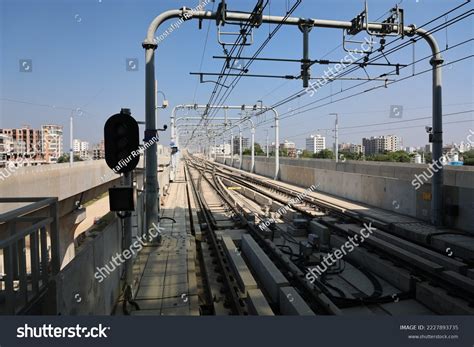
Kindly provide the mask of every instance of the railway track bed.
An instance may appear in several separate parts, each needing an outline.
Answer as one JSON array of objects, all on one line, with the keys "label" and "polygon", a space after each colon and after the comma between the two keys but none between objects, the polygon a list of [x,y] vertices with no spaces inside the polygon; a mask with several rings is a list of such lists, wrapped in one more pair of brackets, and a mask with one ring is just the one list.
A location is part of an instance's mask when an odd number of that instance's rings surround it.
[{"label": "railway track bed", "polygon": [[[279,288],[289,286],[298,294],[299,313],[329,314],[473,314],[474,282],[470,276],[473,270],[470,256],[453,258],[423,244],[393,234],[393,220],[383,220],[379,213],[378,218],[367,218],[368,214],[355,213],[352,209],[339,205],[334,198],[325,199],[322,194],[313,191],[305,195],[303,189],[284,184],[262,177],[218,165],[199,158],[188,157],[185,163],[206,180],[208,192],[209,207],[217,217],[224,212],[223,224],[214,229],[218,244],[228,244],[222,253],[226,262],[233,258],[225,250],[231,240],[248,267],[263,295],[275,314],[284,314],[285,300],[276,299],[264,282],[265,272],[257,269],[265,266],[258,263],[249,252],[241,252],[241,248],[245,249],[243,240],[251,237],[286,280]],[[344,247],[349,237],[361,239],[365,241],[329,265],[326,259]],[[241,299],[249,296],[247,292],[241,288],[235,292],[246,314],[251,314],[248,303]],[[311,275],[318,266],[325,271],[315,278]],[[229,270],[231,281],[236,275],[236,269],[231,266]],[[362,238],[366,228],[371,232],[369,237]],[[278,213],[285,207],[285,214]],[[324,239],[330,237],[330,244]]]}]

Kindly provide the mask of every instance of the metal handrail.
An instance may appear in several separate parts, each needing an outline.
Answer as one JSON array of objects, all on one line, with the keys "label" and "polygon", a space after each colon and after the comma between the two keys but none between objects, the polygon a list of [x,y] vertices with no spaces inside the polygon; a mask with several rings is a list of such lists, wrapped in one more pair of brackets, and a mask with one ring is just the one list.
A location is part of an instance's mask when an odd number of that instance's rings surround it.
[{"label": "metal handrail", "polygon": [[44,227],[50,224],[54,219],[55,218],[49,217],[48,217],[39,222],[38,222],[27,228],[17,233],[15,233],[9,237],[0,241],[0,249],[3,249],[10,246],[14,243],[36,231],[43,227]]},{"label": "metal handrail", "polygon": [[[3,269],[4,274],[1,280],[5,287],[0,292],[5,292],[5,301],[0,306],[0,314],[12,314],[25,313],[47,291],[49,283],[60,270],[59,237],[59,215],[57,198],[0,198],[0,203],[31,203],[0,215],[0,223],[5,229],[5,233],[10,234],[0,242],[0,250],[3,255]],[[29,242],[29,269],[27,265],[27,237]],[[18,228],[19,223],[28,225]],[[48,230],[49,232],[49,241],[50,247],[48,247]],[[36,213],[32,216],[27,215]]]},{"label": "metal handrail", "polygon": [[32,202],[34,203],[0,214],[0,223],[4,223],[9,221],[13,219],[26,214],[31,213],[47,206],[57,201],[57,198],[40,197],[36,198],[24,198],[20,197],[20,198],[15,197],[13,198],[0,198],[0,203],[25,203]]}]

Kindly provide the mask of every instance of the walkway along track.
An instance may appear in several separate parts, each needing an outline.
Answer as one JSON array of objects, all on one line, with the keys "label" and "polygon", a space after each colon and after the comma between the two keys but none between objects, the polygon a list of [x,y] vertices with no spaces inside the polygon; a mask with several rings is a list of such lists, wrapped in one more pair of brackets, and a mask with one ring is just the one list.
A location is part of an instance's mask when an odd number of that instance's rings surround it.
[{"label": "walkway along track", "polygon": [[[373,221],[377,228],[376,233],[362,246],[372,253],[389,260],[397,266],[408,270],[410,276],[409,285],[404,287],[404,292],[396,294],[396,300],[411,297],[417,298],[426,295],[426,290],[432,295],[434,290],[439,299],[449,298],[445,308],[433,309],[436,313],[473,314],[474,280],[466,276],[467,271],[472,272],[469,259],[454,259],[396,236],[384,230],[384,224]],[[315,286],[305,279],[304,266],[299,268],[274,244],[263,236],[258,224],[265,220],[265,213],[254,214],[255,222],[249,215],[249,211],[233,201],[228,190],[222,184],[221,179],[230,180],[234,185],[250,189],[281,204],[287,204],[289,200],[296,197],[301,191],[291,189],[262,177],[261,179],[234,169],[193,157],[187,160],[188,165],[212,175],[214,188],[220,195],[240,216],[242,223],[246,223],[250,234],[254,237],[278,265],[289,271],[292,282],[302,292],[305,299],[309,298],[319,304],[314,312],[321,312],[321,308],[325,308],[327,313],[337,313],[337,309],[329,299],[333,297],[324,285],[316,281]],[[318,219],[320,222],[330,228],[332,234],[345,237],[354,235],[363,227],[363,223],[368,221],[341,207],[306,195],[299,204],[290,207],[306,217],[313,218],[318,214],[326,216]],[[393,296],[378,296],[361,300],[333,300],[339,308],[360,304],[389,302],[394,300]],[[425,301],[421,300],[425,305],[434,306]]]}]

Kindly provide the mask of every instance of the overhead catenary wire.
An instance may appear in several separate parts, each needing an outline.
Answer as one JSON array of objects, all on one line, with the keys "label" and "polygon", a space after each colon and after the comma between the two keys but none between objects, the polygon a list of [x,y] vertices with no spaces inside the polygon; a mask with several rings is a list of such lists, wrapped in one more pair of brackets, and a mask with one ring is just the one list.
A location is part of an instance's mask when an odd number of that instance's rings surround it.
[{"label": "overhead catenary wire", "polygon": [[[208,102],[208,105],[212,104],[214,98],[218,98],[231,72],[227,73],[222,83],[222,79],[223,77],[222,72],[226,70],[224,68],[219,76],[217,83],[214,89]],[[283,25],[280,22],[276,27],[270,34],[254,55],[255,58],[259,54],[272,38],[280,28]],[[231,85],[217,103],[219,105],[227,100],[228,96],[222,102],[222,98],[226,96],[228,91],[232,91],[240,79],[240,77],[235,77],[231,84]],[[301,2],[301,0],[297,0],[293,7],[286,13],[285,19],[288,18],[299,5]],[[219,109],[211,110],[211,115],[204,114],[203,119],[206,118],[206,121],[213,118],[218,111],[219,113]],[[241,53],[243,49],[243,46],[241,46],[237,55],[237,57],[230,60],[231,64],[239,59],[240,59]],[[241,70],[241,73],[246,69],[252,64],[253,60],[251,58]],[[263,11],[270,1],[267,1],[261,10]],[[185,143],[187,144],[193,138],[194,130],[191,138]],[[228,63],[227,60],[222,67],[225,68]],[[230,55],[232,58],[232,51]],[[250,24],[250,21],[246,22]]]},{"label": "overhead catenary wire", "polygon": [[[349,99],[370,91],[381,88],[383,86],[376,86],[367,90],[361,91],[339,99],[333,100],[329,102],[312,108],[304,111],[305,112],[323,107],[340,101]],[[431,69],[427,69],[417,73],[414,75],[410,75],[392,82],[391,84],[395,83],[400,82],[407,79],[413,78],[419,75],[424,74],[431,71]],[[447,66],[452,65],[464,60],[469,59],[474,57],[474,55],[471,55],[443,64],[443,66]],[[279,118],[280,120],[296,116],[291,113]],[[256,128],[270,122],[270,119],[257,125]],[[247,127],[243,125],[242,129],[247,129]],[[474,39],[472,39],[465,41],[468,42]],[[450,49],[454,48],[456,46],[452,46]],[[465,112],[471,112],[470,110]],[[431,118],[430,116],[425,118]],[[450,124],[449,122],[445,124]],[[402,127],[398,129],[403,129]],[[224,134],[222,132],[220,135]],[[299,114],[304,112],[300,112]],[[326,129],[321,129],[324,130]],[[332,130],[334,129],[329,129]]]},{"label": "overhead catenary wire", "polygon": [[[203,65],[205,54],[207,47],[210,30],[211,21],[208,21],[207,29],[206,34],[205,40],[201,57],[200,65],[199,70],[201,70]],[[196,101],[196,97],[199,85],[200,84],[198,80],[196,83],[196,84],[193,97],[193,103],[197,102]],[[214,11],[215,3],[215,1],[212,6],[212,12]]]},{"label": "overhead catenary wire", "polygon": [[[352,94],[338,99],[332,100],[328,102],[302,111],[297,113],[293,112],[297,109],[284,113],[281,114],[280,120],[290,118],[306,112],[327,106],[341,101],[350,99],[371,91],[377,89],[384,87],[385,86],[376,86],[369,89]],[[410,75],[406,77],[393,81],[391,84],[403,81],[426,73],[431,71],[431,69],[427,69],[417,73],[414,75]],[[443,66],[453,65],[459,62],[464,60],[473,58],[473,54],[450,62],[444,63]],[[320,99],[317,101],[320,101],[331,98],[333,96],[342,93],[340,92],[335,93]],[[258,124],[258,127],[262,126],[271,122],[268,120]],[[471,41],[474,39],[470,39],[463,42],[466,43]],[[429,58],[427,57],[420,59],[420,61]],[[449,48],[450,50],[456,46],[453,46]]]},{"label": "overhead catenary wire", "polygon": [[[225,53],[233,57],[236,47],[239,47],[239,50],[235,59],[230,59],[230,61],[225,61],[221,69],[221,73],[217,80],[208,102],[207,105],[211,105],[213,102],[216,95],[219,95],[225,84],[227,80],[227,76],[222,83],[222,79],[224,75],[228,65],[229,65],[229,70],[231,70],[233,65],[238,59],[242,52],[244,46],[240,44],[240,39],[245,40],[247,35],[247,31],[252,25],[251,20],[252,16],[248,19],[243,28],[241,24],[241,29],[238,36],[231,49],[229,54]],[[257,4],[251,14],[255,15],[258,10]],[[263,11],[268,4],[268,0],[262,7],[261,11]],[[204,110],[203,119],[207,116],[208,110]],[[192,134],[194,136],[194,129]],[[226,53],[225,46],[224,48]],[[200,125],[202,121],[201,119]]]},{"label": "overhead catenary wire", "polygon": [[[288,81],[286,81],[281,84],[281,85],[276,88],[275,88],[268,93],[263,96],[258,99],[260,100],[262,100],[266,97],[272,94],[277,90],[290,82]],[[328,56],[335,51],[344,45],[341,43],[323,55],[320,59],[323,59]],[[377,21],[379,20],[388,14],[391,11],[386,11],[386,12],[378,17],[375,21]]]},{"label": "overhead catenary wire", "polygon": [[[442,24],[428,30],[429,33],[434,33],[458,22],[472,15],[472,9]],[[294,109],[289,116],[293,116],[336,102],[368,92],[384,86],[377,86],[349,96],[344,98],[333,100],[329,103],[321,105],[296,113]],[[381,54],[374,58],[372,56],[370,61],[374,61],[402,49],[408,45],[412,45],[412,41],[407,43],[403,43],[398,46],[393,48],[388,52]],[[429,21],[424,24],[429,24],[446,15],[446,13],[450,13],[466,5],[466,2]],[[301,96],[296,94],[285,99],[280,103],[281,105],[293,100]],[[471,55],[443,65],[445,66],[453,64],[472,57]],[[297,110],[303,109],[309,105],[319,102],[326,98],[323,98],[297,108]],[[369,82],[368,81],[343,90],[337,94],[344,92],[362,85]],[[408,79],[406,78],[401,78],[385,85],[399,82]],[[399,36],[398,38],[385,45],[385,47],[401,39]],[[410,77],[413,77],[424,73],[431,70],[427,70]],[[258,127],[270,121],[265,121],[262,123],[257,125]],[[285,118],[285,112],[280,119],[288,118],[288,114]],[[276,107],[280,106],[278,103],[271,106]],[[360,68],[360,66],[352,69],[354,71]],[[419,41],[422,37],[415,38]],[[344,73],[348,73],[351,71],[344,71]],[[406,66],[414,65],[412,63]],[[334,94],[331,93],[331,99]],[[468,39],[465,43],[470,41]],[[421,59],[416,62],[422,61]],[[433,55],[429,55],[430,58]],[[455,46],[449,47],[454,48]]]},{"label": "overhead catenary wire", "polygon": [[[470,1],[467,1],[451,9],[429,21],[423,24],[422,27],[432,23],[445,16],[457,10],[466,5]],[[301,92],[298,92],[289,97],[283,102],[277,103],[278,104],[273,104],[272,107],[277,107],[281,105],[279,104],[283,104],[293,100],[294,98],[299,97],[301,96]],[[386,47],[395,42],[401,40],[401,37],[397,37],[397,38],[390,42],[385,45],[385,47]],[[399,45],[399,49],[404,48],[405,45],[406,47],[406,43]],[[381,58],[384,55],[380,55],[374,60]],[[469,13],[473,11],[472,10],[467,12],[469,16]],[[393,53],[395,51],[393,51],[389,53]],[[420,38],[417,39],[421,39],[421,36]],[[411,40],[410,43],[408,44],[411,44]],[[362,59],[361,57],[359,60]],[[430,32],[430,30],[427,31]],[[433,30],[432,28],[431,31]]]},{"label": "overhead catenary wire", "polygon": [[[227,78],[225,72],[228,68],[230,70],[234,63],[238,60],[240,56],[244,46],[240,44],[240,40],[246,40],[247,31],[252,25],[250,18],[253,16],[250,16],[249,20],[246,21],[243,28],[242,27],[237,38],[230,51],[227,55],[232,57],[234,52],[237,47],[239,47],[239,50],[235,58],[231,59],[229,61],[225,61],[221,69],[221,74],[218,79],[214,89],[211,95],[207,104],[212,104],[215,98],[217,98],[223,88],[222,85],[225,85]],[[262,7],[262,11],[265,9],[269,1],[267,0]],[[257,8],[256,6],[251,14],[256,14]],[[221,81],[224,77],[224,82]]]},{"label": "overhead catenary wire", "polygon": [[[342,94],[350,90],[357,88],[370,82],[371,81],[365,81],[353,86],[349,87],[342,91],[336,92],[294,109],[290,111],[281,113],[280,115],[280,119],[284,119],[293,117],[306,112],[313,110],[344,100],[351,98],[376,89],[388,87],[390,85],[431,71],[431,68],[430,68],[408,76],[389,82],[385,85],[381,85],[377,86],[349,95],[349,96],[334,100],[324,104],[309,108],[305,108],[327,99],[331,99],[334,95]],[[468,43],[474,40],[474,37],[466,40],[441,51],[442,52],[453,49]],[[406,68],[432,57],[432,55],[430,54],[411,63],[407,64]],[[468,58],[472,58],[472,54],[471,56],[463,57],[462,59],[443,63],[442,67],[452,65],[458,62]],[[266,121],[258,125],[259,126],[269,122]]]},{"label": "overhead catenary wire", "polygon": [[[427,30],[428,33],[431,34],[443,29],[447,25],[453,25],[459,21],[465,19],[473,14],[473,10],[470,10],[450,20],[450,22],[441,24],[434,28]],[[422,39],[422,36],[417,38],[413,38],[409,42],[405,42],[393,48],[388,51],[383,55],[381,54],[375,57],[369,59],[368,62],[372,62],[381,59],[384,55],[386,56],[394,53],[412,44],[412,40],[417,41]],[[306,94],[306,90],[303,89],[283,99],[272,105],[272,107],[279,107],[300,97]],[[330,78],[334,78],[330,80],[325,84],[331,84],[337,77],[341,77],[360,69],[362,68],[359,66],[357,67],[349,68]],[[351,87],[345,90],[356,88],[355,87],[371,82],[367,81]],[[384,46],[386,47],[402,38],[397,38],[390,42]],[[306,105],[299,107],[302,108],[310,104],[314,104],[316,102],[313,102]],[[364,58],[362,57],[354,61],[357,62]],[[394,70],[389,73],[393,73],[397,70]],[[409,64],[404,67],[410,66],[412,65]],[[432,57],[431,53],[428,58]],[[401,70],[403,67],[400,67]]]},{"label": "overhead catenary wire", "polygon": [[[243,76],[244,71],[247,71],[252,64],[255,60],[255,59],[263,50],[280,29],[283,25],[284,21],[291,16],[291,15],[297,8],[301,4],[301,0],[297,0],[293,5],[286,13],[282,21],[276,25],[276,26],[266,39],[260,46],[238,74],[231,83],[231,86],[218,101],[218,105],[224,104],[232,92],[235,87]],[[215,110],[215,113],[219,111]]]},{"label": "overhead catenary wire", "polygon": [[[396,52],[400,50],[417,41],[422,39],[422,37],[416,37],[418,38],[413,38],[408,42],[402,43],[386,52],[375,57],[370,58],[367,62],[372,62],[380,59],[383,57]],[[466,18],[472,14],[473,10],[469,10],[454,18],[448,23],[443,23],[431,29],[427,30],[428,33],[431,34],[443,29],[445,25],[450,25],[454,24],[458,21]],[[305,88],[287,97],[272,105],[272,107],[278,107],[291,101],[305,94]],[[332,77],[339,77],[344,76],[357,70],[361,68],[360,66],[341,71],[338,75]],[[454,10],[450,10],[432,20],[422,25],[423,27],[442,17],[447,13],[450,13]],[[397,37],[397,38],[385,44],[385,47],[389,46],[397,41],[401,40],[401,37]],[[361,57],[354,62],[358,62],[365,57]],[[334,81],[332,80],[327,83],[328,85]],[[464,4],[457,7],[457,8],[461,8]],[[361,83],[363,84],[367,82]]]}]

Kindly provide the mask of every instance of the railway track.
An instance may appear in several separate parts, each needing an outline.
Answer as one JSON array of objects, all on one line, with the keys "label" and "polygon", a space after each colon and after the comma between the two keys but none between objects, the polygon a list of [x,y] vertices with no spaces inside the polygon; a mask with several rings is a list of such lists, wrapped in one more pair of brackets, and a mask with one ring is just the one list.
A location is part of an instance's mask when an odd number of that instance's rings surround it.
[{"label": "railway track", "polygon": [[[195,157],[187,157],[185,161],[187,166],[199,173],[227,208],[231,210],[239,228],[245,227],[316,314],[340,314],[342,310],[360,307],[370,307],[370,312],[394,314],[386,309],[387,304],[409,303],[417,308],[426,307],[431,313],[446,314],[473,314],[474,281],[465,275],[471,266],[469,259],[455,259],[392,234],[387,230],[383,221],[364,218],[333,202],[316,198],[310,194],[303,194],[300,189],[277,183]],[[313,281],[308,281],[308,270],[318,264],[336,248],[342,245],[348,237],[357,237],[368,225],[375,231],[353,252],[323,274]],[[315,252],[308,247],[307,236],[295,236],[294,230],[299,231],[298,224],[307,225],[312,219],[330,231],[333,248]],[[286,206],[293,217],[277,216],[271,211],[273,204],[277,207]],[[345,273],[356,274],[354,282],[348,279]]]}]

